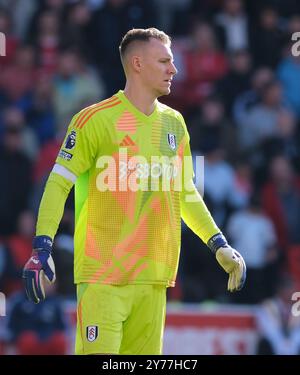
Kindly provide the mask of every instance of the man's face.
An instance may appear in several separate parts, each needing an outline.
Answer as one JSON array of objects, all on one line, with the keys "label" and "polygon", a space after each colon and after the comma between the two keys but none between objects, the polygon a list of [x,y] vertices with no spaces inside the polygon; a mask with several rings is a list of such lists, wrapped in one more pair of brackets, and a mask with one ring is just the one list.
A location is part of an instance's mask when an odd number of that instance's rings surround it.
[{"label": "man's face", "polygon": [[170,46],[161,42],[162,41],[152,38],[149,42],[143,44],[143,50],[141,56],[141,65],[140,76],[143,83],[153,94],[157,97],[164,95],[168,95],[170,92],[171,82],[173,77],[177,72],[176,68],[173,61],[173,55]]}]

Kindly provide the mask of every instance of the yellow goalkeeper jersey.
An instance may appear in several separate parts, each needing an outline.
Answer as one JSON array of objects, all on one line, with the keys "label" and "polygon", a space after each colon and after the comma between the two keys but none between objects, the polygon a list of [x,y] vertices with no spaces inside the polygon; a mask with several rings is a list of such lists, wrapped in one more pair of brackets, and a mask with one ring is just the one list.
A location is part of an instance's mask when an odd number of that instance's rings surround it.
[{"label": "yellow goalkeeper jersey", "polygon": [[[179,260],[181,228],[180,199],[184,182],[179,181],[184,171],[186,178],[192,178],[193,171],[191,159],[183,165],[184,156],[190,157],[189,138],[184,120],[180,113],[157,101],[153,112],[149,117],[141,112],[126,98],[122,90],[108,99],[84,109],[74,116],[70,124],[64,141],[56,161],[58,165],[69,171],[77,177],[75,185],[75,201],[74,274],[76,283],[82,282],[112,284],[162,284],[168,286],[174,286]],[[217,228],[212,225],[211,232],[215,233]]]}]

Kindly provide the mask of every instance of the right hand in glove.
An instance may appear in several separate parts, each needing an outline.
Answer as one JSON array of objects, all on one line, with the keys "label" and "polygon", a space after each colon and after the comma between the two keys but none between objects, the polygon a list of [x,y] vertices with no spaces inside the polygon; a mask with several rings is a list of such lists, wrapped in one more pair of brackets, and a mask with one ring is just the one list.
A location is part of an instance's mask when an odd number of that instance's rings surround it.
[{"label": "right hand in glove", "polygon": [[28,299],[36,304],[45,299],[44,284],[44,279],[51,283],[55,282],[55,266],[51,255],[52,247],[52,241],[50,237],[46,236],[36,236],[33,241],[33,250],[32,254],[30,258],[25,265],[23,271],[23,276],[25,287],[25,289]]}]

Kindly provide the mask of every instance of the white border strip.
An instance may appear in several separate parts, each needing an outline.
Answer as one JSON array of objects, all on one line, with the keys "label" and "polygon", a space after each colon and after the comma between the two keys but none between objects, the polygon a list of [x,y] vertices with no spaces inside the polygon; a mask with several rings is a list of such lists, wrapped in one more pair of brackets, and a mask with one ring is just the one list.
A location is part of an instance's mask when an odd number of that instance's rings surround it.
[{"label": "white border strip", "polygon": [[66,168],[65,167],[60,165],[56,163],[51,171],[58,174],[69,180],[74,183],[76,182],[77,176],[71,172]]}]

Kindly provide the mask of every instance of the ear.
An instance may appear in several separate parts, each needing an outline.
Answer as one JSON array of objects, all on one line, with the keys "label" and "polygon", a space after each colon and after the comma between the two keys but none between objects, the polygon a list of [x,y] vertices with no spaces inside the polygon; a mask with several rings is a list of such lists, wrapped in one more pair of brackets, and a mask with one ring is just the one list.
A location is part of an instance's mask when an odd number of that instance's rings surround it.
[{"label": "ear", "polygon": [[141,71],[142,64],[141,61],[141,57],[137,55],[133,55],[131,59],[131,61],[132,67],[134,71],[139,72]]}]

